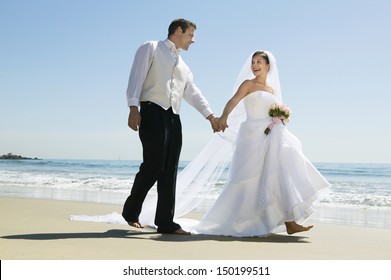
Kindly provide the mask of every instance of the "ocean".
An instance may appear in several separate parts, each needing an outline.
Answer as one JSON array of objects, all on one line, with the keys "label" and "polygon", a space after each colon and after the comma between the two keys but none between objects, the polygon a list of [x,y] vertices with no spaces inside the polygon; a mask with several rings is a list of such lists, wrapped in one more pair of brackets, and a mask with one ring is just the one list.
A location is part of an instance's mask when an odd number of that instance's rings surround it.
[{"label": "ocean", "polygon": [[[43,199],[51,199],[120,204],[122,205],[129,193],[136,173],[139,167],[140,161],[116,160],[45,160],[0,160],[0,196],[7,197],[17,197]],[[353,163],[313,163],[316,167],[331,184],[330,192],[317,200],[314,205],[314,212],[309,220],[320,222],[365,226],[391,229],[391,164]],[[203,212],[207,209],[224,185],[226,172],[216,185],[206,204],[200,205],[195,211]],[[179,172],[189,163],[181,160],[179,168]]]}]

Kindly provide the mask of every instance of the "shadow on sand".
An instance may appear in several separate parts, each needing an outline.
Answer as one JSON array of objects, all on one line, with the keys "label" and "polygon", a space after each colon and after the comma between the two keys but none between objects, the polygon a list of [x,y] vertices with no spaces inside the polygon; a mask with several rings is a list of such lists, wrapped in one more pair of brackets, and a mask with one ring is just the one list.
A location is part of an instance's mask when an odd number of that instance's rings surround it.
[{"label": "shadow on sand", "polygon": [[43,241],[47,240],[66,239],[87,239],[110,238],[120,238],[143,239],[148,239],[153,241],[170,242],[212,241],[230,242],[234,241],[247,242],[256,242],[279,243],[309,243],[309,241],[304,240],[308,237],[298,236],[292,236],[276,234],[272,234],[266,237],[232,237],[208,235],[188,235],[166,234],[161,234],[154,232],[150,232],[130,230],[122,230],[114,229],[103,232],[56,233],[42,233],[30,234],[14,235],[2,236],[3,239],[26,240],[39,240]]}]

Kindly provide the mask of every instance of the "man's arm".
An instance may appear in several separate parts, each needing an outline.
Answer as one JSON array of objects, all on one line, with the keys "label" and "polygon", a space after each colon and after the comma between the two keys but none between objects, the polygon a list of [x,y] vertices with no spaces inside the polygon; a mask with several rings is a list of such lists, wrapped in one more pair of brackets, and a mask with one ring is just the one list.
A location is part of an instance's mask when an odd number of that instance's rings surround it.
[{"label": "man's arm", "polygon": [[142,88],[144,82],[152,62],[153,56],[154,46],[154,42],[147,42],[139,47],[135,55],[130,74],[128,83],[128,87],[126,92],[127,102],[130,109],[128,119],[128,126],[133,130],[137,131],[140,124],[141,119],[138,107]]}]

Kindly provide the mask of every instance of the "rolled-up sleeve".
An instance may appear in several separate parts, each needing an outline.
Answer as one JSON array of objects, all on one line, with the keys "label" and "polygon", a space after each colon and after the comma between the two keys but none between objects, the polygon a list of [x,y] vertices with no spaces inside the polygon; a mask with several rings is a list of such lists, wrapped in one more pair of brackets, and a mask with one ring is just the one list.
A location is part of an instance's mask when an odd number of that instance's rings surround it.
[{"label": "rolled-up sleeve", "polygon": [[133,63],[131,69],[126,93],[127,101],[128,106],[139,106],[140,98],[141,91],[152,61],[153,57],[153,43],[154,42],[150,41],[145,43],[141,46],[139,48],[136,52]]},{"label": "rolled-up sleeve", "polygon": [[202,95],[201,91],[195,84],[193,80],[193,76],[189,69],[189,77],[186,84],[184,93],[183,97],[185,100],[187,102],[197,110],[206,118],[212,114],[213,114],[213,111],[212,111],[208,102],[204,96]]}]

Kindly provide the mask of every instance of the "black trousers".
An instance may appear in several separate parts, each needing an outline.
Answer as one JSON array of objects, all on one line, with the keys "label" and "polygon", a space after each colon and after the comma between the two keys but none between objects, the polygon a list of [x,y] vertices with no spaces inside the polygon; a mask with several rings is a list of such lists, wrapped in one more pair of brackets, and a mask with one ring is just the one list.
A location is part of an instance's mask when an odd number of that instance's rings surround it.
[{"label": "black trousers", "polygon": [[139,129],[139,135],[143,148],[143,161],[137,174],[130,194],[124,205],[122,215],[127,222],[135,222],[139,220],[139,216],[141,212],[142,205],[148,192],[157,181],[158,202],[155,217],[155,224],[158,228],[158,232],[165,233],[170,233],[175,231],[181,227],[173,222],[175,206],[175,201],[177,170],[182,144],[182,129],[179,115],[174,114],[171,108],[165,110],[159,106],[151,102],[142,102],[140,111],[141,117],[141,121]]}]

